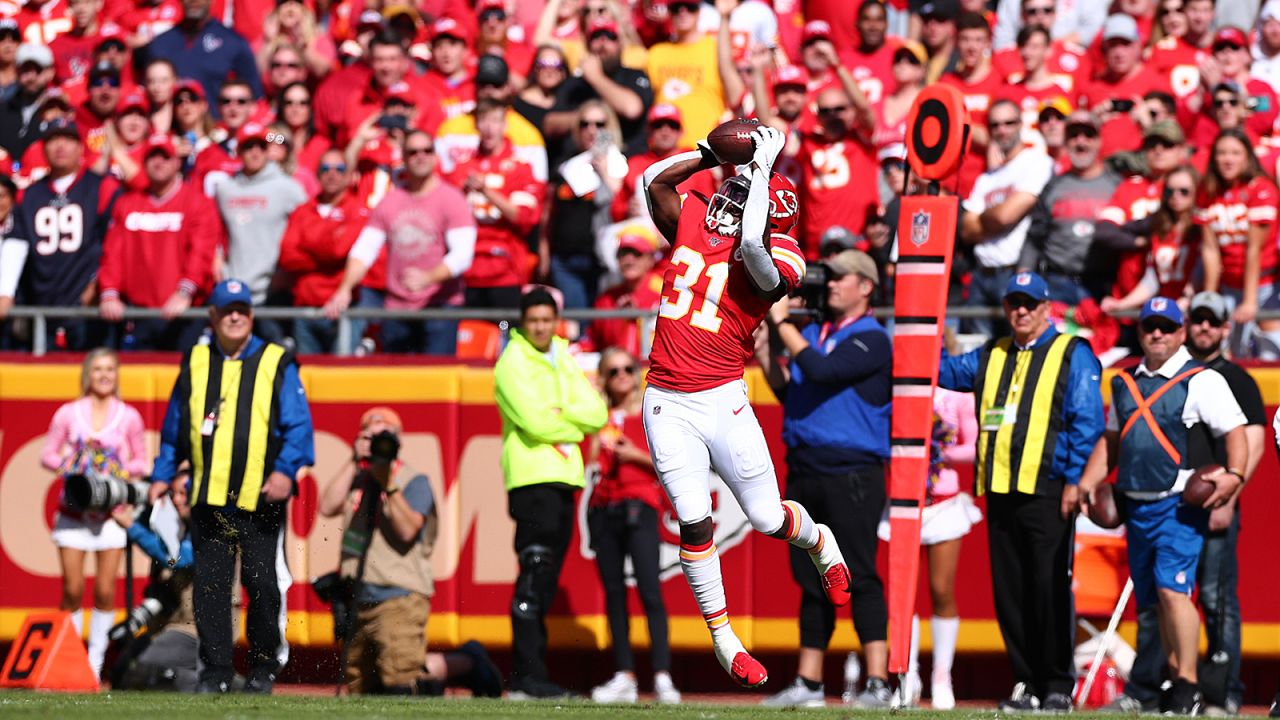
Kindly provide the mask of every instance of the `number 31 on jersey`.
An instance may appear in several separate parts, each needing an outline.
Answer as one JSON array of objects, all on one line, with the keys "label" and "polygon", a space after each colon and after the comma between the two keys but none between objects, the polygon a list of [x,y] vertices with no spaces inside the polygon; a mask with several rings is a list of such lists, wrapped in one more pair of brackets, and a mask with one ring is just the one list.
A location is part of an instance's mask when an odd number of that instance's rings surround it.
[{"label": "number 31 on jersey", "polygon": [[[685,266],[683,271],[679,272],[673,281],[674,299],[664,294],[658,316],[672,320],[680,320],[688,315],[696,299],[702,297],[702,304],[689,318],[689,325],[714,333],[719,331],[722,320],[718,317],[719,303],[725,289],[729,275],[729,262],[718,262],[708,266],[703,255],[690,247],[682,245],[676,249],[672,257],[672,264]],[[697,288],[704,276],[708,279],[704,291]]]}]

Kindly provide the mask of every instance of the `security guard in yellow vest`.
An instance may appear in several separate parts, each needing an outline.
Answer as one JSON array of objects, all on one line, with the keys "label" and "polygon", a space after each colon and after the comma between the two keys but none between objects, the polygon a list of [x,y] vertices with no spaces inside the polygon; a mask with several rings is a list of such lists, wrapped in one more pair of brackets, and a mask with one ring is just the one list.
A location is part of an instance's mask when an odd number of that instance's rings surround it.
[{"label": "security guard in yellow vest", "polygon": [[1074,606],[1071,587],[1074,515],[1081,473],[1105,426],[1100,387],[1100,364],[1085,340],[1059,334],[1049,322],[1049,290],[1044,280],[1034,273],[1022,272],[1011,277],[1003,298],[1004,311],[1014,333],[961,356],[943,356],[938,385],[956,391],[975,391],[979,428],[975,473],[977,492],[987,496],[990,560],[996,613],[1017,682],[1012,695],[1000,703],[1001,711],[1069,711],[1074,680]]},{"label": "security guard in yellow vest", "polygon": [[190,499],[195,566],[194,607],[202,667],[198,692],[226,693],[235,674],[232,666],[231,586],[237,553],[241,560],[241,579],[249,598],[247,630],[251,671],[244,689],[248,692],[270,693],[277,673],[289,658],[284,636],[284,593],[293,582],[283,556],[285,504],[294,491],[298,469],[315,463],[311,416],[292,354],[254,335],[251,292],[241,280],[226,280],[216,286],[208,301],[214,342],[194,347],[185,358],[173,390],[161,433],[162,444],[152,472],[151,500],[167,491],[179,465],[189,461],[192,472]]}]

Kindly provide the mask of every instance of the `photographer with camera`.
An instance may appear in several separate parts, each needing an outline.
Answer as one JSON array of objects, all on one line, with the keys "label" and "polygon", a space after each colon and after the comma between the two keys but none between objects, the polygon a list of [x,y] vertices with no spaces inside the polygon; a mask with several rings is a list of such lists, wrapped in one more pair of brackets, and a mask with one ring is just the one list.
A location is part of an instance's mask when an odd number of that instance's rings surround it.
[{"label": "photographer with camera", "polygon": [[[78,490],[89,484],[89,478],[99,479],[99,486],[114,480],[114,490],[127,488],[123,481],[136,480],[145,472],[149,458],[145,444],[143,420],[136,409],[119,399],[119,359],[115,352],[102,347],[88,352],[83,362],[80,381],[81,397],[65,404],[54,413],[40,458],[43,467],[56,473],[65,482],[51,538],[57,547],[63,578],[60,609],[70,612],[78,635],[82,632],[81,606],[85,583],[84,569],[86,553],[95,554],[94,608],[90,621],[88,651],[95,677],[100,673],[115,612],[114,601],[117,573],[126,543],[125,531],[107,515],[113,505],[87,506]],[[125,502],[129,498],[116,495],[117,502]]]},{"label": "photographer with camera", "polygon": [[375,407],[362,414],[351,461],[324,490],[319,513],[326,517],[343,516],[340,571],[341,583],[333,600],[355,610],[353,625],[334,630],[344,631],[345,681],[352,694],[440,695],[447,680],[464,680],[476,695],[495,697],[501,695],[501,678],[482,647],[472,640],[455,653],[426,653],[425,632],[434,590],[431,557],[438,529],[438,516],[429,479],[398,459],[402,421],[390,407]]},{"label": "photographer with camera", "polygon": [[112,510],[111,516],[126,532],[130,541],[145,552],[153,561],[144,599],[125,620],[111,629],[110,640],[120,648],[110,678],[113,689],[195,691],[198,680],[198,646],[193,611],[192,586],[194,555],[190,535],[189,472],[182,471],[171,486],[170,494],[172,505],[181,521],[181,535],[176,554],[148,524],[150,509],[140,516],[134,507],[122,505]]},{"label": "photographer with camera", "polygon": [[[806,298],[806,306],[820,316],[802,329],[790,323],[791,305],[787,297],[775,304],[766,320],[774,351],[756,353],[772,388],[783,405],[788,471],[786,497],[807,507],[815,522],[829,525],[843,552],[851,575],[853,621],[865,654],[868,679],[864,691],[850,700],[859,707],[888,708],[892,697],[888,687],[887,612],[883,583],[876,569],[877,527],[886,499],[884,464],[889,455],[892,350],[889,335],[871,313],[870,300],[880,279],[873,259],[859,250],[845,250],[823,260],[827,293]],[[835,610],[806,551],[791,549],[792,574],[802,591],[800,618],[801,648],[796,683],[764,701],[779,706],[819,706],[825,703],[823,688],[823,657],[835,627]],[[817,285],[809,277],[802,288]]]}]

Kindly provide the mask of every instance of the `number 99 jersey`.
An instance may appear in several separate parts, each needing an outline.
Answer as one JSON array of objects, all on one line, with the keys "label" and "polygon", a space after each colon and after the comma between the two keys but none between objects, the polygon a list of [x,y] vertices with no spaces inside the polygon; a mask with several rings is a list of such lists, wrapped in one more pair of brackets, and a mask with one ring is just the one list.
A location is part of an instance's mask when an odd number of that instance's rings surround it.
[{"label": "number 99 jersey", "polygon": [[[664,282],[650,361],[649,384],[681,392],[696,392],[741,379],[754,347],[753,334],[772,303],[756,294],[742,259],[739,230],[735,236],[723,236],[708,228],[707,218],[710,199],[694,191],[685,196]],[[805,260],[794,235],[799,209],[795,186],[783,176],[775,173],[770,177],[768,236],[765,241],[788,293],[798,285],[805,273]]]},{"label": "number 99 jersey", "polygon": [[119,192],[119,183],[112,177],[106,177],[84,171],[59,193],[47,177],[29,187],[14,212],[14,229],[7,239],[25,241],[29,246],[18,289],[17,302],[29,305],[56,306],[79,305],[81,294],[98,273],[103,240],[111,217],[111,208]]}]

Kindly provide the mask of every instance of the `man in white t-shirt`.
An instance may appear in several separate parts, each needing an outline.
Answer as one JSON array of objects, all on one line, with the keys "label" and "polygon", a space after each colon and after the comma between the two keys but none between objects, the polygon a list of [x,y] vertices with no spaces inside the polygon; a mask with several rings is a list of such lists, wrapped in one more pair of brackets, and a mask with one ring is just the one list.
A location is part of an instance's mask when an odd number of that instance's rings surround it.
[{"label": "man in white t-shirt", "polygon": [[[1016,268],[1030,222],[1029,214],[1040,192],[1053,175],[1053,161],[1042,149],[1025,145],[1021,139],[1020,107],[1010,100],[998,100],[989,107],[988,127],[991,140],[989,148],[988,170],[978,177],[968,199],[963,202],[960,231],[962,241],[973,246],[975,265],[970,281],[967,305],[988,307],[999,306],[1006,286]],[[1008,328],[997,328],[992,318],[978,318],[968,320],[967,331],[990,335],[1008,333]]]},{"label": "man in white t-shirt", "polygon": [[1250,71],[1253,78],[1262,80],[1272,86],[1273,90],[1280,92],[1280,0],[1267,0],[1257,16],[1255,39],[1250,49],[1252,60]]}]

